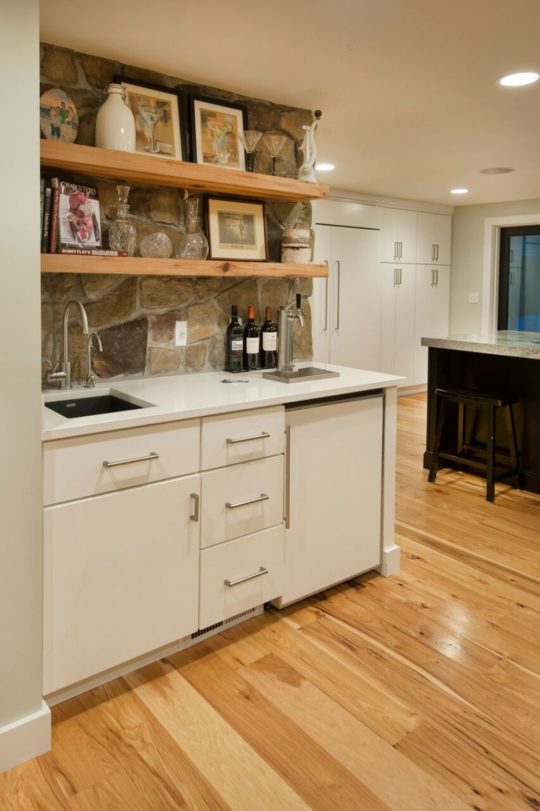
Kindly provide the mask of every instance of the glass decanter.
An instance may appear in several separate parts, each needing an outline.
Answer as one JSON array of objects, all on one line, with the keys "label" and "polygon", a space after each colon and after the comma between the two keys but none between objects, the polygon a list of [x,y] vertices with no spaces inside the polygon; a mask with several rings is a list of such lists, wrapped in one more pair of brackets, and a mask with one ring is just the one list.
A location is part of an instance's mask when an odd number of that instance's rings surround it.
[{"label": "glass decanter", "polygon": [[254,152],[257,145],[262,137],[263,133],[256,130],[245,130],[237,134],[237,137],[244,149],[246,154],[246,169],[249,173],[254,171]]},{"label": "glass decanter", "polygon": [[208,242],[201,228],[199,210],[201,200],[197,197],[189,197],[184,201],[185,211],[185,232],[182,237],[177,257],[184,259],[207,259],[209,248]]},{"label": "glass decanter", "polygon": [[134,256],[136,248],[136,240],[137,234],[135,226],[126,218],[129,210],[128,199],[131,188],[127,185],[116,185],[118,198],[117,213],[116,219],[111,224],[109,232],[109,245],[112,250],[116,250],[124,252],[129,256]]}]

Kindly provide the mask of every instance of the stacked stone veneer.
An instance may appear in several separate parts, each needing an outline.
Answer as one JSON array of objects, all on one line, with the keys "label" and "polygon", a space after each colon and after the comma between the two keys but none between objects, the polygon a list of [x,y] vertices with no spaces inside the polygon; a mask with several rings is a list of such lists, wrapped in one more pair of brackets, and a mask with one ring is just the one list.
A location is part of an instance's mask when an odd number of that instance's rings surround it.
[{"label": "stacked stone veneer", "polygon": [[[131,277],[111,275],[42,274],[42,353],[44,374],[62,356],[62,314],[69,298],[77,298],[85,305],[91,327],[101,336],[104,352],[95,354],[94,369],[101,378],[223,369],[225,333],[231,304],[238,304],[240,314],[244,316],[249,304],[255,304],[257,319],[262,320],[265,306],[271,306],[275,312],[294,291],[310,297],[313,286],[308,279],[298,283],[274,279],[214,279],[175,277]],[[297,177],[298,149],[303,136],[302,125],[311,122],[311,112],[248,98],[213,88],[191,85],[180,79],[61,48],[44,44],[41,48],[41,92],[55,86],[66,90],[77,106],[80,118],[78,143],[94,145],[96,113],[106,97],[105,88],[117,74],[174,89],[179,87],[242,103],[248,107],[248,127],[262,131],[279,130],[288,137],[276,169],[279,175]],[[133,187],[130,196],[130,218],[137,228],[137,243],[150,232],[161,231],[168,234],[176,253],[184,226],[183,191],[152,187]],[[284,227],[312,224],[310,204],[266,201],[266,210],[269,260],[279,261],[281,233]],[[63,172],[61,178],[99,187],[103,239],[106,246],[109,226],[116,214],[116,183],[85,177],[66,176]],[[86,341],[76,321],[70,328],[71,348],[75,379],[86,377]],[[303,307],[306,318],[305,328],[296,334],[296,357],[310,359],[312,351],[310,306],[306,297]],[[188,346],[179,348],[174,345],[175,320],[186,320],[188,325]],[[271,160],[267,151],[260,147],[256,153],[255,171],[270,173]]]}]

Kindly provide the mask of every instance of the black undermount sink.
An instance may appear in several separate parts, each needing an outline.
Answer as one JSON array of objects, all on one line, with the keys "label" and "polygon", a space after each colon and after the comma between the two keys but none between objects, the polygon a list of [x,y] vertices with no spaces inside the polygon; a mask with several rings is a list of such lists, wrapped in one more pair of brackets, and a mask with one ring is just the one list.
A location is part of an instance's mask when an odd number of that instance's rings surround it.
[{"label": "black undermount sink", "polygon": [[100,415],[143,408],[145,406],[130,402],[125,400],[114,395],[101,395],[68,399],[64,400],[55,400],[44,403],[46,407],[67,418],[74,418]]}]

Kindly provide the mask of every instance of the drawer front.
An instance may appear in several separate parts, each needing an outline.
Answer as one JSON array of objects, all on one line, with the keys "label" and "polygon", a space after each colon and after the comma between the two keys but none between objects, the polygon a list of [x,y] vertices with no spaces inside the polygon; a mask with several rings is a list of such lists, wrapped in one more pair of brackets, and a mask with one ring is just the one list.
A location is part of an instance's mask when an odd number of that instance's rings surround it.
[{"label": "drawer front", "polygon": [[202,470],[206,470],[274,455],[284,452],[285,430],[284,407],[278,406],[270,408],[264,408],[242,412],[238,414],[203,418],[202,423],[201,454]]},{"label": "drawer front", "polygon": [[271,600],[281,595],[284,569],[284,526],[278,526],[231,542],[201,551],[199,625],[201,629]]},{"label": "drawer front", "polygon": [[201,547],[207,547],[245,535],[282,523],[283,519],[284,457],[280,455],[269,458],[218,469],[203,474],[202,493]]},{"label": "drawer front", "polygon": [[199,468],[200,430],[199,420],[185,421],[117,431],[83,437],[79,437],[45,443],[43,451],[44,473],[44,504],[49,505],[197,472]]}]

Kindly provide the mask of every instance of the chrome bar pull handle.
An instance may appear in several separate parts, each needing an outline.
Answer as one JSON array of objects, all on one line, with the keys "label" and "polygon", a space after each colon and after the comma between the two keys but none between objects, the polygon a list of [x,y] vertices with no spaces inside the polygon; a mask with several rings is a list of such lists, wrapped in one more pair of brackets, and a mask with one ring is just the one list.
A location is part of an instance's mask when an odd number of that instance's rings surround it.
[{"label": "chrome bar pull handle", "polygon": [[438,287],[439,279],[439,272],[437,268],[435,268],[435,287]]},{"label": "chrome bar pull handle", "polygon": [[[324,326],[323,331],[327,332],[328,328],[328,313],[329,291],[329,278],[327,274],[325,281],[325,305]],[[325,260],[325,263],[328,271],[328,260]]]},{"label": "chrome bar pull handle", "polygon": [[270,438],[271,435],[267,432],[261,432],[261,433],[253,435],[237,438],[227,438],[226,443],[229,445],[234,445],[262,439]]},{"label": "chrome bar pull handle", "polygon": [[403,244],[400,240],[399,245],[399,259],[402,259],[403,251]]},{"label": "chrome bar pull handle", "polygon": [[402,282],[402,268],[399,268],[398,286],[401,286]]},{"label": "chrome bar pull handle", "polygon": [[436,244],[436,257],[435,257],[438,262],[439,260],[439,244]]},{"label": "chrome bar pull handle", "polygon": [[396,240],[394,243],[394,260],[397,260],[399,257],[399,244]]},{"label": "chrome bar pull handle", "polygon": [[200,498],[199,494],[195,493],[191,493],[190,496],[193,504],[193,508],[192,512],[189,517],[191,521],[198,522],[200,513]]},{"label": "chrome bar pull handle", "polygon": [[227,509],[232,510],[249,505],[265,501],[270,499],[269,495],[262,493],[259,496],[251,499],[233,503],[227,502],[225,505]]},{"label": "chrome bar pull handle", "polygon": [[249,575],[235,579],[236,580],[225,579],[224,584],[229,588],[256,578],[260,577],[270,573],[265,567],[261,566],[258,571]]},{"label": "chrome bar pull handle", "polygon": [[396,287],[397,285],[397,268],[394,268],[393,286]]},{"label": "chrome bar pull handle", "polygon": [[158,459],[159,455],[154,452],[152,452],[145,456],[144,456],[115,461],[112,462],[108,461],[103,461],[103,467],[108,469],[119,466],[135,463],[146,461],[152,461]]},{"label": "chrome bar pull handle", "polygon": [[337,295],[336,318],[336,324],[335,329],[338,330],[340,329],[340,298],[341,276],[341,264],[340,260],[336,260],[337,272]]}]

